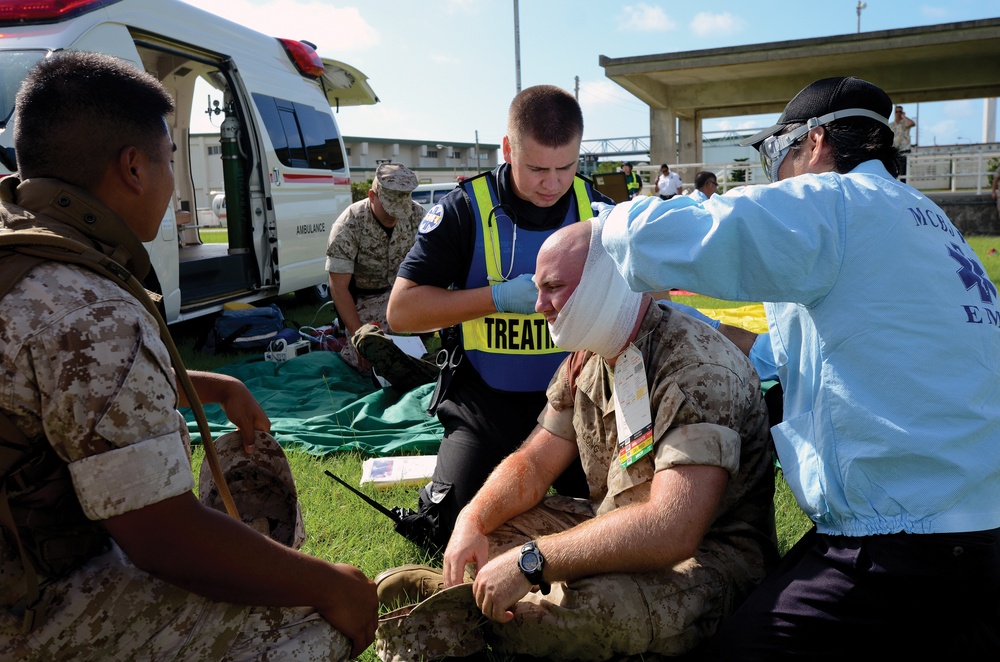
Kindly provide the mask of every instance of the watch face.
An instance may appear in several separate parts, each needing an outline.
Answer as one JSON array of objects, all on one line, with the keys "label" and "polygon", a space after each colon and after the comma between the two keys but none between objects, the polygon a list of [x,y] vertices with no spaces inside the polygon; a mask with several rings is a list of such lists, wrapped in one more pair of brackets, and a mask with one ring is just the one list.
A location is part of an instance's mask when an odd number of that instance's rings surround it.
[{"label": "watch face", "polygon": [[520,563],[522,571],[527,573],[531,573],[537,570],[539,566],[537,553],[533,552],[527,552],[521,556]]}]

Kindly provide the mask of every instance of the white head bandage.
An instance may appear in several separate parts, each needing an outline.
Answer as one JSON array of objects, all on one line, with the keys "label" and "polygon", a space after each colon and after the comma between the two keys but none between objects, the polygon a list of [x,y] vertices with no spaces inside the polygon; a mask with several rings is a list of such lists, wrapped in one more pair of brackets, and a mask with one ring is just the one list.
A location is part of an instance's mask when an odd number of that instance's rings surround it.
[{"label": "white head bandage", "polygon": [[614,358],[623,350],[634,327],[643,296],[631,290],[602,244],[601,237],[603,222],[595,217],[591,220],[592,228],[588,255],[579,284],[557,315],[555,322],[549,325],[552,339],[559,348],[569,351],[588,349],[606,358]]}]

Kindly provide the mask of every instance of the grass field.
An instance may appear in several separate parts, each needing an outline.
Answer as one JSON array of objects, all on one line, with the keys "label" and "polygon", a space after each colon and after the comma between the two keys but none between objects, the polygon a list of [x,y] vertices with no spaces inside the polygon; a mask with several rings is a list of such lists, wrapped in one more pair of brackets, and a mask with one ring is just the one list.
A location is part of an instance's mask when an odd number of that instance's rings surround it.
[{"label": "grass field", "polygon": [[[395,533],[389,520],[372,509],[324,474],[327,469],[355,486],[360,480],[363,457],[355,452],[316,457],[290,451],[289,458],[298,488],[308,537],[303,550],[309,553],[331,561],[352,563],[372,577],[387,568],[408,563],[428,563],[440,565],[440,558],[425,552]],[[784,553],[810,527],[810,523],[798,507],[779,472],[776,477],[775,509],[780,551]],[[189,368],[211,370],[235,358],[231,356],[211,357],[194,352],[193,345],[204,329],[204,322],[173,326],[174,337]],[[293,297],[287,296],[277,300],[287,318],[300,324],[319,325],[329,323],[333,317],[330,308],[297,305]],[[1000,237],[969,237],[968,241],[981,258],[992,281],[1000,288],[1000,254],[988,254],[991,247],[1000,250]],[[364,490],[386,506],[417,506],[417,488],[394,488],[383,492],[370,489]],[[685,297],[684,303],[702,308],[726,308],[745,304],[700,297]],[[359,659],[369,662],[378,659],[371,647]],[[195,452],[195,471],[201,465],[202,452],[199,447]]]}]

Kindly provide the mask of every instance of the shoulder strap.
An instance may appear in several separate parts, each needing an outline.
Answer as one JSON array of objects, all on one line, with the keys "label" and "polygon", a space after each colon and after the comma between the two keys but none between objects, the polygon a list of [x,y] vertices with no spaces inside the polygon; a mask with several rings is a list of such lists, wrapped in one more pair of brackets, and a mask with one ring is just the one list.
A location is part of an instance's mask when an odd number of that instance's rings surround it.
[{"label": "shoulder strap", "polygon": [[496,251],[488,248],[499,246],[499,240],[497,224],[492,222],[492,216],[499,203],[497,188],[495,181],[491,173],[485,173],[468,181],[466,191],[472,199],[475,214],[480,223],[482,235],[485,247],[484,253],[488,278],[491,283],[502,282],[501,270],[496,257]]},{"label": "shoulder strap", "polygon": [[578,207],[579,221],[588,220],[594,217],[594,213],[591,204],[592,200],[591,198],[589,182],[581,176],[577,174],[574,178],[573,186],[575,199]]},{"label": "shoulder strap", "polygon": [[[42,259],[75,264],[86,267],[118,283],[138,300],[157,322],[161,338],[169,353],[172,365],[195,416],[206,453],[206,457],[228,513],[236,519],[240,519],[236,507],[222,473],[215,447],[203,408],[164,320],[146,290],[127,269],[99,251],[76,241],[48,232],[19,231],[15,232],[0,233],[0,248],[11,248],[20,254]],[[6,293],[14,283],[0,285],[0,293]],[[19,273],[19,277],[24,275],[28,267],[37,265],[37,260]]]}]

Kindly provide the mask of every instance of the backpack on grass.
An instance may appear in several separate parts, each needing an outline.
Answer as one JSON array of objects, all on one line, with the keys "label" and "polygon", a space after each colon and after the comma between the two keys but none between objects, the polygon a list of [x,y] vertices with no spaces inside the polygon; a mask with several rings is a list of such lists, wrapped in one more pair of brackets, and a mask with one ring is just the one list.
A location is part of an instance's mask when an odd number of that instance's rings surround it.
[{"label": "backpack on grass", "polygon": [[212,327],[203,340],[194,348],[212,354],[238,351],[261,352],[267,349],[271,342],[280,337],[283,331],[291,326],[290,322],[286,321],[277,305],[273,304],[266,307],[249,307],[222,311],[215,319]]}]

